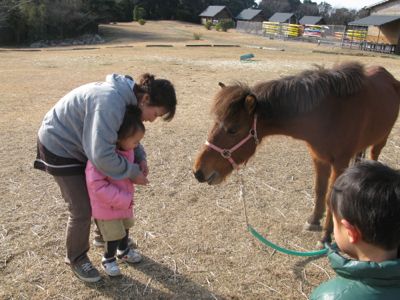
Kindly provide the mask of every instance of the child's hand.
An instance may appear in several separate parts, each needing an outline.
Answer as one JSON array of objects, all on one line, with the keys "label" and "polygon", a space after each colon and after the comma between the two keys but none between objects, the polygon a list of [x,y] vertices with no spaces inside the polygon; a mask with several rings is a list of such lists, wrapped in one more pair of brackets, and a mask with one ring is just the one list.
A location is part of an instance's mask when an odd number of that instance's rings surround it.
[{"label": "child's hand", "polygon": [[141,161],[139,165],[140,167],[140,169],[145,177],[147,177],[149,172],[148,165],[147,167],[147,162],[148,161],[145,160]]},{"label": "child's hand", "polygon": [[141,173],[133,179],[132,180],[133,183],[140,185],[147,185],[149,182],[145,175],[142,173]]}]

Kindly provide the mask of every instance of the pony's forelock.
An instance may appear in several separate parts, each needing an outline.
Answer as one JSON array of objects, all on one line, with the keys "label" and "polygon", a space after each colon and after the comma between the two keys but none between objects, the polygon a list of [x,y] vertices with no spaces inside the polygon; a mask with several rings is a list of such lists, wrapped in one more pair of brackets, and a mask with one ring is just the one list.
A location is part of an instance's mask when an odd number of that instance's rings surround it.
[{"label": "pony's forelock", "polygon": [[251,94],[250,87],[243,83],[239,82],[235,82],[234,84],[221,88],[214,98],[213,104],[211,108],[211,112],[217,120],[224,120],[230,117],[236,116],[240,111],[243,107],[244,100],[247,95]]}]

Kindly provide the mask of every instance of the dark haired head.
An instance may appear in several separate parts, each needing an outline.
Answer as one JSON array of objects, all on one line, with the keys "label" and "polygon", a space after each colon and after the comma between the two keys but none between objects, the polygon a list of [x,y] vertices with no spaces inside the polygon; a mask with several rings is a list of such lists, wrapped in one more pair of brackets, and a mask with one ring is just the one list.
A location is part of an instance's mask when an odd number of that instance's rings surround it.
[{"label": "dark haired head", "polygon": [[136,95],[145,93],[149,94],[150,98],[150,105],[153,106],[164,107],[167,113],[164,115],[163,119],[167,121],[172,120],[175,114],[176,106],[177,102],[176,98],[175,89],[172,83],[165,79],[155,79],[154,75],[148,74],[150,73],[146,73],[141,75],[137,83],[134,87],[134,91]]},{"label": "dark haired head", "polygon": [[356,165],[347,169],[336,181],[333,188],[330,203],[332,211],[339,220],[345,219],[351,224],[360,230],[363,240],[368,243],[378,246],[386,250],[391,250],[397,248],[400,244],[400,172],[378,162],[372,161],[364,161]]},{"label": "dark haired head", "polygon": [[141,120],[141,111],[137,106],[131,105],[126,106],[126,110],[122,124],[118,132],[118,140],[121,140],[126,138],[134,134],[139,130],[145,132],[145,128],[143,123]]}]

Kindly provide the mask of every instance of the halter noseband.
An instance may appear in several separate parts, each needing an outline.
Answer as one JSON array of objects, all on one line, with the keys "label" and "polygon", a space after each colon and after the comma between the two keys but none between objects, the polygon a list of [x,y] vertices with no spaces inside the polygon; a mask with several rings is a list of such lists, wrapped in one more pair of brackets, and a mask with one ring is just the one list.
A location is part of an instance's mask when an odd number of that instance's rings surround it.
[{"label": "halter noseband", "polygon": [[231,164],[234,169],[239,169],[239,167],[235,162],[232,157],[232,153],[239,148],[249,140],[249,139],[254,138],[254,139],[256,146],[259,142],[257,135],[257,128],[256,130],[257,122],[257,116],[255,113],[253,122],[253,126],[250,130],[248,135],[238,143],[236,145],[229,149],[223,149],[215,145],[210,143],[207,140],[205,143],[207,146],[220,153],[222,157],[228,160]]}]

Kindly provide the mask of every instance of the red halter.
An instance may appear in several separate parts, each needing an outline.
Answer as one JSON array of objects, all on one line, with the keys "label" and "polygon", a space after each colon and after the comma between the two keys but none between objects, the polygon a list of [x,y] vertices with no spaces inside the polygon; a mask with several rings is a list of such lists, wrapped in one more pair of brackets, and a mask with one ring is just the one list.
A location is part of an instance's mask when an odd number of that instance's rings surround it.
[{"label": "red halter", "polygon": [[206,141],[205,144],[209,147],[213,149],[221,154],[223,158],[227,159],[232,165],[233,169],[239,169],[239,167],[235,162],[232,157],[232,153],[248,141],[249,139],[254,138],[254,139],[256,146],[259,142],[257,135],[257,129],[256,131],[257,121],[257,116],[255,113],[254,117],[253,126],[250,130],[248,135],[237,144],[230,149],[224,149],[220,148],[217,146]]}]

